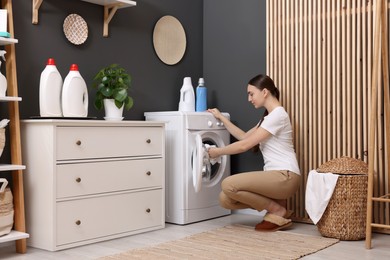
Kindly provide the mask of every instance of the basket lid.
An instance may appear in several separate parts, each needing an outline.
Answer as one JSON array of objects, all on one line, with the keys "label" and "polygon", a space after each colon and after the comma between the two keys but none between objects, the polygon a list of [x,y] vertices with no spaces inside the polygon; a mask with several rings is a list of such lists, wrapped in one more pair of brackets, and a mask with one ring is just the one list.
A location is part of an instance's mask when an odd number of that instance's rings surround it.
[{"label": "basket lid", "polygon": [[368,166],[364,161],[352,158],[345,156],[343,156],[343,157],[330,160],[331,161],[326,162],[318,167],[317,171],[319,172],[326,173],[328,172],[340,174],[367,174],[368,172]]}]

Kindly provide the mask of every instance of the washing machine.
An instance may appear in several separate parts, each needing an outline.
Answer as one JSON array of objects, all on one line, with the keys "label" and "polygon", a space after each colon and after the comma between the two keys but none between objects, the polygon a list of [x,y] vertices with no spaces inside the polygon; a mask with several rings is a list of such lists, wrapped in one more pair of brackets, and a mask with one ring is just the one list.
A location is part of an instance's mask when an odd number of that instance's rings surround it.
[{"label": "washing machine", "polygon": [[[219,205],[219,194],[221,191],[221,183],[223,179],[230,175],[230,156],[225,155],[213,160],[209,160],[207,150],[208,147],[222,147],[230,144],[230,135],[221,121],[217,120],[211,113],[205,112],[194,112],[168,111],[164,112],[147,112],[144,114],[147,121],[164,121],[166,125],[166,210],[166,222],[177,224],[186,224],[223,216],[231,214],[231,211],[223,208]],[[229,117],[229,113],[223,113],[225,117]]]}]

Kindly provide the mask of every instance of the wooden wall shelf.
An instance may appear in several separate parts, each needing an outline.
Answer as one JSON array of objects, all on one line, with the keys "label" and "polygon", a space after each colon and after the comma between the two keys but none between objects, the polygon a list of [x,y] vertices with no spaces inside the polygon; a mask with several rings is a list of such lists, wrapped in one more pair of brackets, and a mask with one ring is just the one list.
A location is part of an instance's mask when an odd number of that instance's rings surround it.
[{"label": "wooden wall shelf", "polygon": [[[103,6],[104,6],[104,12],[103,31],[103,35],[104,37],[108,37],[108,27],[110,22],[118,9],[136,6],[136,2],[135,1],[127,0],[80,0],[82,1]],[[38,24],[38,21],[39,9],[43,1],[44,0],[32,0],[32,23],[34,24]]]}]

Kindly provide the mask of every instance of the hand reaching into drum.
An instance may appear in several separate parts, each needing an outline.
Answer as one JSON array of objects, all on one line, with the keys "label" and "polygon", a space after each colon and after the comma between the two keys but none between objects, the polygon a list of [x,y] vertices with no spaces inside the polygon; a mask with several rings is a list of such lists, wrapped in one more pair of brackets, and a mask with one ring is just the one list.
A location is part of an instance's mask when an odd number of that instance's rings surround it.
[{"label": "hand reaching into drum", "polygon": [[218,157],[219,156],[220,156],[218,152],[218,148],[212,147],[208,149],[208,152],[209,158],[213,159]]}]

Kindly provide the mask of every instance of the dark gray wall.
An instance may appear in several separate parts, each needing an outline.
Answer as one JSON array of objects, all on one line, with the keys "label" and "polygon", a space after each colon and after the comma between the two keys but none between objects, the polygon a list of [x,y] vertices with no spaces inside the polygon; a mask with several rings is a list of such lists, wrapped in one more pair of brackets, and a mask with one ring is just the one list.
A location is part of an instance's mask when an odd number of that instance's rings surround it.
[{"label": "dark gray wall", "polygon": [[[47,58],[52,57],[56,59],[57,66],[64,79],[72,63],[77,63],[81,74],[88,85],[91,85],[94,75],[103,67],[113,63],[117,63],[126,68],[133,78],[131,94],[135,103],[133,108],[129,111],[125,111],[125,119],[129,120],[138,119],[142,120],[144,111],[177,110],[182,79],[187,76],[198,78],[202,75],[203,0],[184,1],[180,0],[147,0],[137,1],[137,6],[118,10],[110,23],[108,39],[102,36],[103,26],[103,7],[78,0],[44,0],[39,11],[39,24],[34,26],[31,22],[32,1],[13,1],[15,36],[20,41],[16,46],[17,66],[19,94],[24,99],[20,104],[21,118],[39,115],[39,81],[40,75],[45,66]],[[173,15],[181,22],[186,32],[187,40],[187,47],[185,55],[181,62],[173,66],[164,65],[155,54],[152,42],[152,36],[155,23],[164,15]],[[89,35],[85,43],[79,46],[74,45],[67,40],[63,32],[63,21],[70,13],[76,13],[82,16],[88,25]],[[89,96],[90,102],[88,115],[103,118],[103,111],[97,111],[93,106],[95,89],[89,89]]]},{"label": "dark gray wall", "polygon": [[[39,115],[39,82],[40,74],[44,68],[47,58],[52,57],[56,59],[58,68],[64,79],[72,63],[77,63],[81,73],[89,86],[100,68],[113,63],[118,63],[127,69],[133,78],[132,92],[135,102],[134,108],[125,112],[125,120],[143,120],[144,111],[160,111],[177,110],[182,79],[187,76],[192,76],[194,87],[199,77],[204,76],[209,93],[209,105],[230,113],[232,121],[246,131],[257,123],[263,111],[256,111],[247,100],[246,89],[248,80],[255,75],[266,71],[266,25],[265,0],[247,0],[243,1],[227,0],[139,0],[136,7],[118,10],[110,24],[108,38],[102,37],[103,19],[103,7],[76,0],[44,0],[39,12],[39,25],[31,24],[31,9],[32,1],[13,1],[15,36],[19,41],[16,47],[17,70],[19,94],[24,99],[20,104],[21,119]],[[155,54],[152,44],[152,34],[154,26],[158,19],[165,15],[172,15],[178,18],[184,26],[187,37],[187,49],[183,60],[177,65],[169,66],[162,63]],[[70,13],[76,13],[82,16],[88,24],[89,36],[85,44],[78,46],[71,44],[64,36],[62,26],[64,20]],[[262,166],[261,156],[248,153],[232,156],[232,173],[254,170]],[[94,90],[90,89],[90,98],[89,115],[103,118],[103,111],[97,111],[93,106]],[[8,161],[7,150],[1,160]]]},{"label": "dark gray wall", "polygon": [[[203,68],[206,84],[209,94],[209,106],[218,108],[223,111],[229,112],[234,123],[245,131],[253,127],[262,116],[263,110],[256,110],[247,100],[247,83],[254,76],[261,73],[266,73],[266,1],[260,0],[247,0],[243,1],[229,0],[204,0]],[[248,152],[243,154],[232,156],[232,173],[245,171],[258,170],[263,164],[261,156]]]}]

